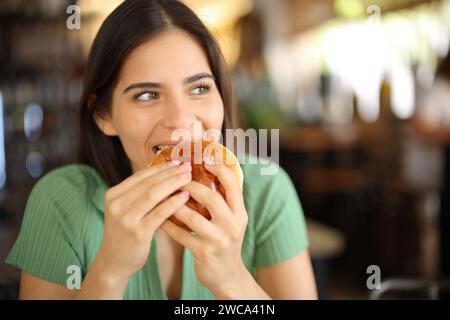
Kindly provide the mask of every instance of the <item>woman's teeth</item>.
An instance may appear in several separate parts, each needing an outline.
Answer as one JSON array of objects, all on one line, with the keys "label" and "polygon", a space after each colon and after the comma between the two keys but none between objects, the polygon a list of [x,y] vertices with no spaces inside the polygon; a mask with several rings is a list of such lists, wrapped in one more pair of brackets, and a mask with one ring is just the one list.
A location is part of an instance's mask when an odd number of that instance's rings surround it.
[{"label": "woman's teeth", "polygon": [[155,146],[154,145],[153,150],[156,155],[159,151],[160,152],[168,147],[167,145],[157,145],[159,146]]}]

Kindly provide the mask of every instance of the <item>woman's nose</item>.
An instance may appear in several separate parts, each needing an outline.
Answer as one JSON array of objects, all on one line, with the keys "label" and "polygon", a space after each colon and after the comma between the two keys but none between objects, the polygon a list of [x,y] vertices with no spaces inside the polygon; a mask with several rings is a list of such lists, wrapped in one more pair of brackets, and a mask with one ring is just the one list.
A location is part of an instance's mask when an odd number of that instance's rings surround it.
[{"label": "woman's nose", "polygon": [[168,100],[168,104],[165,109],[164,119],[163,123],[167,128],[172,129],[177,129],[182,128],[189,129],[193,124],[195,120],[195,115],[191,111],[186,101],[182,98],[175,98]]}]

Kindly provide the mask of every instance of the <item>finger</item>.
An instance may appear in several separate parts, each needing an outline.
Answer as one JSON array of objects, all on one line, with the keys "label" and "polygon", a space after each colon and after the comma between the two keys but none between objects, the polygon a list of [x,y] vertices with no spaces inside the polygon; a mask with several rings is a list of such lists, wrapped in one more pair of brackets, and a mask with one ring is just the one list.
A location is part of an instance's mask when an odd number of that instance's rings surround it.
[{"label": "finger", "polygon": [[180,174],[184,172],[190,172],[192,171],[192,167],[190,163],[185,163],[178,166],[172,167],[170,167],[155,174],[148,179],[148,187],[159,184],[175,175]]},{"label": "finger", "polygon": [[192,177],[190,172],[186,172],[172,177],[150,188],[144,188],[136,195],[136,200],[128,206],[134,208],[134,210],[129,210],[129,218],[135,222],[140,220],[162,201],[171,195],[176,191],[191,181]]},{"label": "finger", "polygon": [[234,174],[227,166],[223,164],[219,164],[205,163],[205,169],[211,173],[218,178],[223,187],[225,191],[226,201],[233,212],[241,212],[244,206],[242,192],[239,183]]},{"label": "finger", "polygon": [[189,193],[183,191],[172,196],[162,202],[157,206],[147,215],[141,220],[144,227],[149,233],[153,233],[155,231],[171,216],[179,209],[183,207],[185,203],[189,200]]},{"label": "finger", "polygon": [[170,161],[172,162],[167,162],[150,167],[144,169],[137,172],[109,190],[110,195],[112,199],[119,197],[122,194],[127,192],[131,188],[140,182],[155,174],[159,172],[175,166],[179,166],[179,161]]},{"label": "finger", "polygon": [[[187,173],[192,171],[191,165],[186,165],[184,164],[182,165],[168,168],[157,173],[141,181],[132,187],[128,189],[126,193],[124,193],[119,197],[123,197],[121,201],[122,206],[126,207],[141,199],[141,198],[146,195],[142,195],[155,186],[168,181],[173,181],[172,178],[182,174]],[[170,193],[166,196],[168,196],[172,193]],[[176,189],[172,190],[175,191]]]},{"label": "finger", "polygon": [[194,255],[201,247],[201,239],[193,235],[188,231],[181,227],[180,227],[169,220],[167,220],[161,225],[161,229],[165,232],[172,238],[179,243],[190,250]]},{"label": "finger", "polygon": [[217,227],[203,216],[196,211],[190,208],[184,205],[176,211],[174,216],[182,222],[186,224],[190,229],[196,233],[202,238],[212,240],[216,238],[221,232]]},{"label": "finger", "polygon": [[181,190],[189,192],[191,197],[199,203],[204,205],[209,212],[213,220],[217,220],[219,223],[227,221],[232,215],[228,206],[224,198],[218,193],[212,190],[208,187],[196,181],[191,181],[191,182],[182,187]]}]

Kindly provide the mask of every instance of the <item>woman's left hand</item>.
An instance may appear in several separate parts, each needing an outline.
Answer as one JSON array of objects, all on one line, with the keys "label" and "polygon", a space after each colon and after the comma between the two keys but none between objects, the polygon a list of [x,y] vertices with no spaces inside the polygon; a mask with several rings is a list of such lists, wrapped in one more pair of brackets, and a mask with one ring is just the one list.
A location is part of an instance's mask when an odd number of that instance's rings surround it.
[{"label": "woman's left hand", "polygon": [[241,186],[230,169],[223,164],[205,164],[206,170],[216,176],[224,188],[226,201],[220,194],[193,180],[181,189],[189,192],[191,197],[205,206],[211,216],[211,220],[208,220],[200,214],[185,205],[175,213],[175,217],[187,225],[197,235],[191,233],[168,220],[160,227],[174,239],[191,251],[195,259],[195,271],[200,282],[217,296],[228,296],[228,293],[238,290],[248,280],[250,275],[241,258],[241,250],[248,219],[244,203]]}]

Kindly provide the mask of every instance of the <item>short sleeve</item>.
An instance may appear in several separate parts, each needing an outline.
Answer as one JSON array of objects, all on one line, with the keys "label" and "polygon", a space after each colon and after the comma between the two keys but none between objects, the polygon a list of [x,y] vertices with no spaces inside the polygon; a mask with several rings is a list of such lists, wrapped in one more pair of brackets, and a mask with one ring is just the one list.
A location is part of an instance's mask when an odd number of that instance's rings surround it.
[{"label": "short sleeve", "polygon": [[5,262],[12,266],[27,272],[42,279],[60,284],[65,285],[70,274],[67,273],[70,266],[82,266],[79,258],[64,227],[63,205],[60,205],[61,201],[55,201],[55,196],[61,197],[61,193],[55,192],[58,187],[56,180],[47,175],[38,182],[33,189],[28,199],[20,231],[17,239]]},{"label": "short sleeve", "polygon": [[293,257],[303,251],[308,247],[308,242],[307,231],[303,211],[297,193],[293,184],[287,173],[279,166],[278,171],[275,176],[268,179],[267,185],[259,196],[260,201],[259,211],[255,223],[256,244],[255,261],[256,267],[264,267],[279,263]]}]

